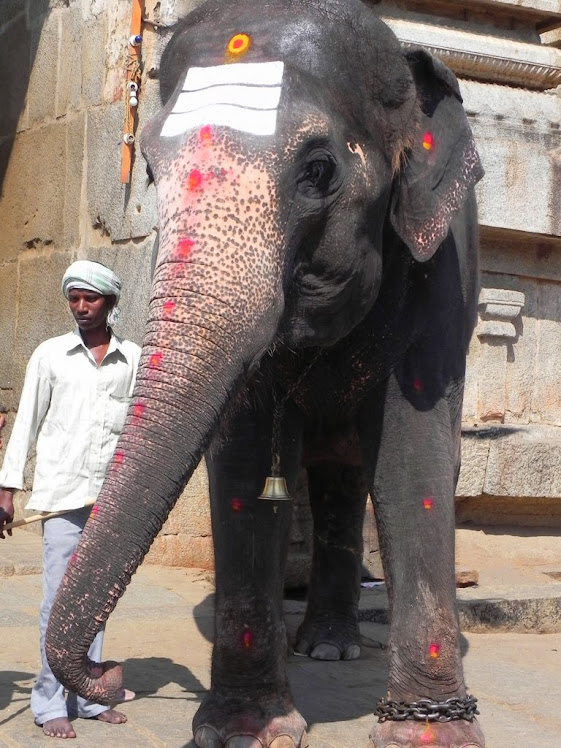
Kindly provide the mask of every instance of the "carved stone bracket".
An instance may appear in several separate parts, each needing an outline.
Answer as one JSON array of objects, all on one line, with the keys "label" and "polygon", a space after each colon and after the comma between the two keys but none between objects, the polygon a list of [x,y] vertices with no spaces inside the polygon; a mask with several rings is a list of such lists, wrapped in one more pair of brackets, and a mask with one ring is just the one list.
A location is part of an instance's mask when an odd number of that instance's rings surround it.
[{"label": "carved stone bracket", "polygon": [[480,372],[478,378],[478,401],[477,405],[478,417],[482,422],[493,421],[503,423],[505,415],[507,395],[506,390],[506,371],[509,348],[516,340],[517,332],[514,321],[519,316],[526,298],[522,292],[501,289],[487,288],[481,290],[479,298],[479,323],[475,331],[481,343]]},{"label": "carved stone bracket", "polygon": [[503,338],[505,342],[516,339],[517,333],[512,320],[518,317],[525,302],[525,296],[522,292],[500,289],[482,289],[479,298],[479,323],[476,329],[476,333],[480,339],[488,337]]}]

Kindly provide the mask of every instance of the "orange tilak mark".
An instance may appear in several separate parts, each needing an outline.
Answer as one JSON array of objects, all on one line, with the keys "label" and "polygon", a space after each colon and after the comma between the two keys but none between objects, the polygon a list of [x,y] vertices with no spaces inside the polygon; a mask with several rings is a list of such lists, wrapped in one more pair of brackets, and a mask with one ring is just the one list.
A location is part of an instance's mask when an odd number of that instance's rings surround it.
[{"label": "orange tilak mark", "polygon": [[149,362],[149,366],[152,368],[158,368],[161,363],[163,358],[163,354],[161,352],[157,352],[150,357]]},{"label": "orange tilak mark", "polygon": [[425,498],[423,501],[423,505],[425,510],[432,510],[434,506],[434,500],[431,498]]},{"label": "orange tilak mark", "polygon": [[434,146],[434,138],[431,132],[426,132],[423,137],[423,142],[422,140],[423,147],[427,150],[431,150]]},{"label": "orange tilak mark", "polygon": [[242,637],[245,648],[248,649],[252,646],[252,636],[250,630],[245,630]]},{"label": "orange tilak mark", "polygon": [[197,169],[193,169],[189,174],[187,178],[187,185],[189,190],[193,191],[201,188],[204,179],[202,173]]},{"label": "orange tilak mark", "polygon": [[231,501],[231,507],[233,511],[238,512],[242,509],[243,504],[241,500],[238,498],[233,498]]},{"label": "orange tilak mark", "polygon": [[229,54],[235,56],[239,56],[243,54],[248,51],[251,43],[251,38],[246,34],[242,33],[238,34],[231,38],[228,44],[227,50]]},{"label": "orange tilak mark", "polygon": [[174,301],[170,300],[169,300],[165,302],[163,306],[163,310],[165,314],[170,314],[174,309],[176,305]]},{"label": "orange tilak mark", "polygon": [[117,464],[122,464],[124,459],[124,453],[121,451],[116,451],[114,455],[114,462]]},{"label": "orange tilak mark", "polygon": [[440,650],[441,648],[439,644],[435,643],[434,643],[429,646],[429,651],[430,657],[435,659],[439,657],[440,655]]},{"label": "orange tilak mark", "polygon": [[178,242],[177,249],[177,253],[182,259],[186,259],[189,255],[195,243],[192,239],[188,238],[183,238]]}]

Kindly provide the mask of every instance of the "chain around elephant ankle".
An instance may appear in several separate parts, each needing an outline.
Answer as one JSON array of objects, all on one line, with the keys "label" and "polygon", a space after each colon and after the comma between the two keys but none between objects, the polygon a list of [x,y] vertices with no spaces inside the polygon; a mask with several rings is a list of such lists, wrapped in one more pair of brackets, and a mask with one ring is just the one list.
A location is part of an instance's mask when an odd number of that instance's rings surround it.
[{"label": "chain around elephant ankle", "polygon": [[383,698],[378,701],[375,714],[379,719],[379,723],[387,720],[402,721],[409,719],[430,722],[448,722],[454,720],[463,719],[471,722],[479,712],[477,708],[477,698],[469,695],[464,698],[450,698],[443,702],[436,702],[427,698],[421,699],[415,702],[400,702]]}]

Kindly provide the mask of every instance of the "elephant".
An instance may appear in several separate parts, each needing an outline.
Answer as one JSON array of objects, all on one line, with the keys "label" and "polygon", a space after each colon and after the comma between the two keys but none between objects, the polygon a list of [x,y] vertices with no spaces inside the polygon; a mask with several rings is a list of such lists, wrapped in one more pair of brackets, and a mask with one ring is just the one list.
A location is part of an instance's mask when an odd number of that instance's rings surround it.
[{"label": "elephant", "polygon": [[[105,704],[124,699],[121,665],[87,661],[88,645],[108,617],[204,454],[208,470],[216,577],[216,617],[210,688],[193,721],[194,740],[200,748],[261,746],[271,748],[307,745],[306,723],[294,704],[286,672],[288,643],[282,609],[283,583],[296,477],[305,469],[314,524],[312,562],[306,612],[293,645],[296,652],[321,660],[353,660],[361,654],[358,615],[364,509],[369,496],[374,506],[389,598],[388,686],[369,738],[370,746],[484,746],[484,738],[463,678],[455,597],[454,496],[460,461],[461,415],[467,350],[475,322],[478,290],[478,230],[475,184],[484,175],[455,76],[443,63],[422,49],[405,49],[372,7],[358,0],[207,0],[179,23],[163,52],[159,71],[162,108],[144,127],[140,143],[158,194],[159,241],[139,372],[124,427],[93,514],[55,600],[45,645],[53,672],[69,689]],[[262,493],[268,476],[276,490]]]}]

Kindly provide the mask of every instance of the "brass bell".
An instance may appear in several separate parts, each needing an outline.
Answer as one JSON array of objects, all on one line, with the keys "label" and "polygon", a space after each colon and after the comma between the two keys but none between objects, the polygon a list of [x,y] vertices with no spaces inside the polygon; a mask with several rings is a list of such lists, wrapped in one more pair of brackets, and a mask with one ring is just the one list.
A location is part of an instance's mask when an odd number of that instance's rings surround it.
[{"label": "brass bell", "polygon": [[286,481],[284,477],[278,476],[270,476],[266,478],[265,485],[261,494],[258,498],[264,500],[281,501],[292,500],[288,492]]}]

